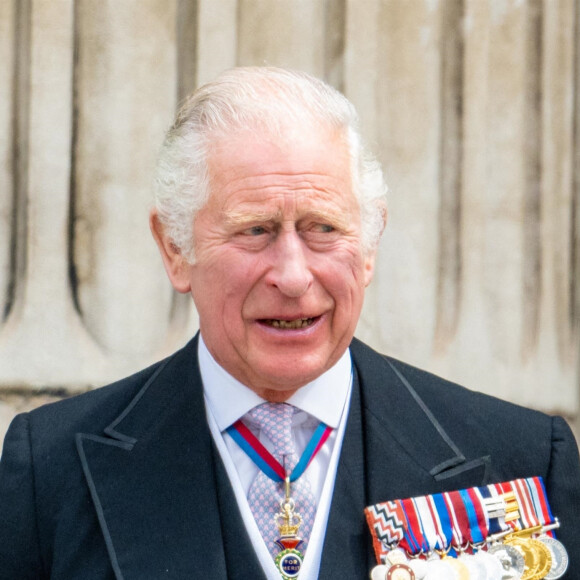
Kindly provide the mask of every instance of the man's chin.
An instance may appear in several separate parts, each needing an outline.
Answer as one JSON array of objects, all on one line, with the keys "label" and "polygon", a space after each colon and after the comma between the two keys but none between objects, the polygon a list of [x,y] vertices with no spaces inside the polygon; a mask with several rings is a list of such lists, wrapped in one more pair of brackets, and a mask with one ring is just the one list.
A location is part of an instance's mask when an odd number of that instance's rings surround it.
[{"label": "man's chin", "polygon": [[[318,361],[301,360],[300,357],[293,356],[286,360],[265,355],[260,364],[253,367],[252,375],[246,384],[262,397],[273,402],[281,402],[286,400],[302,387],[314,380],[324,373],[328,367]],[[268,364],[263,364],[266,359]],[[268,392],[268,396],[263,395]],[[273,400],[275,396],[278,400]]]}]

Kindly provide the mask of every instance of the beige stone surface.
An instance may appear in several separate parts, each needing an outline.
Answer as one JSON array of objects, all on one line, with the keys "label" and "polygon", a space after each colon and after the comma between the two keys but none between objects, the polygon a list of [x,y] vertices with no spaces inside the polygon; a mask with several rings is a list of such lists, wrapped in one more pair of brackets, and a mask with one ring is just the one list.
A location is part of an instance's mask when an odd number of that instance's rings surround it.
[{"label": "beige stone surface", "polygon": [[237,43],[238,39],[237,26],[237,0],[198,0],[199,11],[198,16],[198,27],[196,32],[198,36],[197,52],[199,56],[196,60],[197,72],[195,81],[200,85],[212,80],[223,71],[236,65],[237,57]]},{"label": "beige stone surface", "polygon": [[324,0],[295,0],[291,2],[285,2],[265,0],[239,0],[238,43],[237,65],[261,65],[284,66],[301,69],[322,76],[324,69],[324,52],[319,48],[323,45],[324,23]]},{"label": "beige stone surface", "polygon": [[13,305],[0,331],[0,369],[3,384],[22,386],[74,385],[89,382],[94,366],[103,361],[100,353],[83,327],[72,300],[69,279],[68,225],[70,190],[72,120],[73,1],[22,3],[20,8],[31,7],[31,12],[20,20],[18,33],[28,40],[25,80],[18,98],[27,103],[19,124],[19,137],[24,145],[18,154],[24,156],[16,170],[19,174],[19,229],[15,234],[18,248],[14,271],[9,275],[15,280]]},{"label": "beige stone surface", "polygon": [[[40,0],[20,2],[0,2],[0,232],[0,388],[5,395],[0,410],[4,425],[17,409],[41,402],[37,388],[83,390],[125,375],[156,360],[184,342],[197,328],[189,298],[172,294],[146,226],[154,158],[176,104],[185,92],[235,64],[270,64],[297,67],[325,77],[346,93],[360,111],[362,132],[385,166],[390,187],[390,218],[357,334],[374,347],[471,387],[550,412],[562,412],[573,422],[579,422],[580,363],[580,162],[580,6],[573,0],[346,0],[342,1],[304,0]],[[12,280],[14,303],[7,293]]]},{"label": "beige stone surface", "polygon": [[109,357],[122,357],[130,364],[160,350],[165,342],[172,300],[148,225],[148,214],[152,198],[152,178],[156,156],[162,137],[172,120],[172,111],[177,104],[176,45],[176,2],[161,2],[157,0],[81,1],[77,11],[76,119],[74,183],[75,191],[73,251],[78,306],[88,332]]}]

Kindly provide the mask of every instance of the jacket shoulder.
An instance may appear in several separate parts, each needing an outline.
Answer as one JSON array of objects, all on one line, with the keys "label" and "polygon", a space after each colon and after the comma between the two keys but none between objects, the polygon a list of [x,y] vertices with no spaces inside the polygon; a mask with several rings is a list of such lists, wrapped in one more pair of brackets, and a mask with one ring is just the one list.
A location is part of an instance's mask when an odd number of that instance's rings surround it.
[{"label": "jacket shoulder", "polygon": [[142,370],[108,385],[52,403],[42,406],[27,413],[32,436],[38,434],[42,439],[46,438],[54,443],[60,436],[68,439],[69,435],[79,432],[86,432],[100,433],[126,408],[136,399],[143,390],[168,368],[191,354],[191,343],[182,349]]},{"label": "jacket shoulder", "polygon": [[453,431],[460,426],[472,428],[481,437],[487,430],[489,438],[492,431],[509,432],[511,437],[518,435],[535,439],[533,435],[536,429],[542,430],[549,439],[552,426],[552,418],[543,412],[527,408],[491,395],[475,391],[399,360],[379,353],[356,339],[351,346],[354,364],[364,376],[363,382],[367,397],[388,397],[401,390],[415,395],[417,399],[436,415],[439,422],[448,426]]}]

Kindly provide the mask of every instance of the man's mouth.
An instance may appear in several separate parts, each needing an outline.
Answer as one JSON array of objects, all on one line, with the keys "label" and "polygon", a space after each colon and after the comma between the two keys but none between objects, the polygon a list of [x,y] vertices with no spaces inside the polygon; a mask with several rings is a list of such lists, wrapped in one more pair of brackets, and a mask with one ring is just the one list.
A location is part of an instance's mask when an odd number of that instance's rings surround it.
[{"label": "man's mouth", "polygon": [[316,318],[300,318],[292,320],[268,319],[262,320],[263,323],[274,328],[285,329],[300,329],[305,328],[313,324]]}]

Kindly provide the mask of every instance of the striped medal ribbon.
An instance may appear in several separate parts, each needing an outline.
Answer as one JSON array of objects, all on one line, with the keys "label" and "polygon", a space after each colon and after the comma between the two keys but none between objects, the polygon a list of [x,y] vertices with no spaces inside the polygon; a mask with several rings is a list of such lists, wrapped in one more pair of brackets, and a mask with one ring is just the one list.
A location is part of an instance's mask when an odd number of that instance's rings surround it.
[{"label": "striped medal ribbon", "polygon": [[306,447],[298,462],[290,474],[287,474],[284,468],[280,463],[264,446],[242,421],[239,420],[225,430],[265,475],[276,482],[294,482],[302,475],[323,446],[333,429],[321,422],[316,429]]},{"label": "striped medal ribbon", "polygon": [[389,578],[399,571],[392,562],[391,554],[398,551],[409,558],[398,565],[406,576],[429,580],[454,577],[462,578],[511,578],[556,580],[564,576],[568,567],[568,555],[563,545],[555,537],[554,531],[560,524],[551,511],[542,477],[530,477],[478,487],[386,502],[367,507],[365,511],[379,565],[372,570],[371,580]]},{"label": "striped medal ribbon", "polygon": [[242,421],[238,420],[226,430],[232,438],[265,475],[275,482],[284,483],[285,495],[280,504],[280,511],[272,516],[277,525],[279,536],[275,542],[281,550],[275,557],[275,564],[280,573],[283,580],[291,580],[298,577],[303,562],[304,554],[300,551],[303,541],[299,535],[299,530],[303,520],[302,516],[295,510],[295,503],[291,495],[291,483],[299,479],[323,446],[333,429],[321,422],[315,430],[304,451],[292,471],[288,474],[284,467],[265,447]]}]

